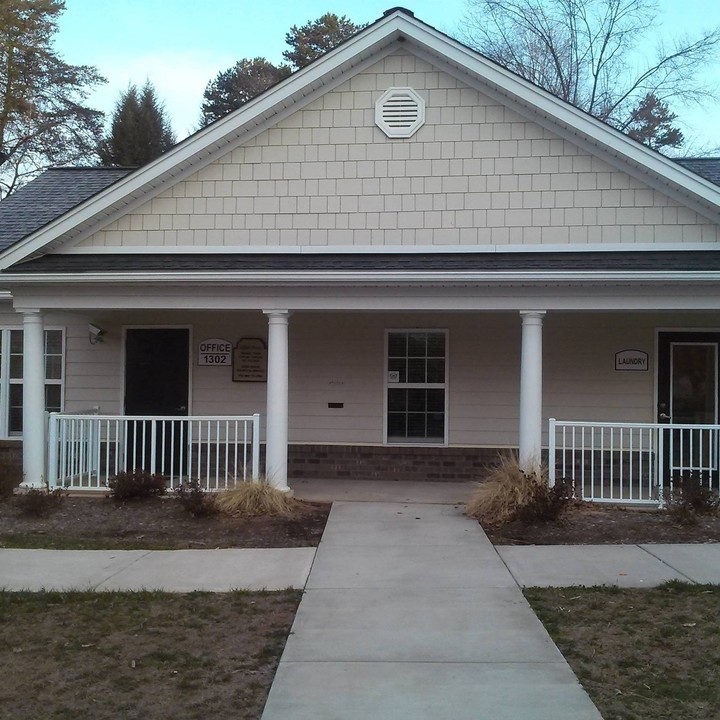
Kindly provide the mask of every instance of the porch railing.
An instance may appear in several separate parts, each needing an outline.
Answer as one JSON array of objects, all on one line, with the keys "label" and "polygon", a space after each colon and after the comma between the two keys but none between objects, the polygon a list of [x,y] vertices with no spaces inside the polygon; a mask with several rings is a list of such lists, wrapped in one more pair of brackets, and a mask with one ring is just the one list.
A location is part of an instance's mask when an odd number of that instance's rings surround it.
[{"label": "porch railing", "polygon": [[719,491],[720,449],[720,425],[594,422],[549,420],[549,478],[551,486],[560,480],[570,483],[576,496],[584,500],[613,503],[664,504],[678,483],[691,478],[715,491]]},{"label": "porch railing", "polygon": [[166,476],[169,489],[175,489],[185,480],[198,480],[205,489],[218,490],[232,487],[239,481],[259,478],[260,458],[260,416],[127,416],[88,414],[50,413],[48,435],[48,483],[51,488],[62,487],[73,490],[107,490],[108,480],[118,473],[141,469]]}]

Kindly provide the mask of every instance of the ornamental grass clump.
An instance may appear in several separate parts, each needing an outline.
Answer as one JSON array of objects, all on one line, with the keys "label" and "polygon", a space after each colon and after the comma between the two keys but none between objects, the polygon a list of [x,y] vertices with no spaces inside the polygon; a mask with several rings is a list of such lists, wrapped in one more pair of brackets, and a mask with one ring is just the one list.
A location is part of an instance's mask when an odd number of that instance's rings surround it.
[{"label": "ornamental grass clump", "polygon": [[240,482],[234,489],[223,492],[216,496],[215,507],[219,512],[234,517],[269,516],[274,515],[290,515],[300,507],[300,503],[288,495],[274,488],[265,481],[261,480],[257,482]]},{"label": "ornamental grass clump", "polygon": [[484,481],[478,484],[466,507],[466,514],[489,526],[503,526],[514,520],[525,522],[554,521],[569,504],[569,495],[564,484],[549,488],[546,470],[542,469],[527,473],[522,470],[516,456],[501,456],[496,465],[490,468]]}]

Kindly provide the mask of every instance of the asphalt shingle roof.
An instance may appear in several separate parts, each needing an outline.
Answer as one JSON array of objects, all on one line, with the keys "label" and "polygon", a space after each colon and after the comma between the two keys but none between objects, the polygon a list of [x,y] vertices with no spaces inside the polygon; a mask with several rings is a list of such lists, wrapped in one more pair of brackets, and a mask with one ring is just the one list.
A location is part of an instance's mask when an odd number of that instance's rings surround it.
[{"label": "asphalt shingle roof", "polygon": [[128,174],[132,172],[132,168],[55,168],[47,171],[0,202],[0,251],[36,231]]},{"label": "asphalt shingle roof", "polygon": [[86,273],[144,272],[212,272],[220,275],[224,272],[383,272],[440,272],[465,271],[488,272],[523,271],[720,271],[720,251],[664,251],[649,251],[460,253],[420,253],[266,254],[118,254],[80,255],[62,254],[48,255],[12,266],[1,274],[26,273],[66,273],[77,276]]},{"label": "asphalt shingle roof", "polygon": [[692,172],[703,177],[716,185],[720,185],[720,158],[680,158],[675,161]]}]

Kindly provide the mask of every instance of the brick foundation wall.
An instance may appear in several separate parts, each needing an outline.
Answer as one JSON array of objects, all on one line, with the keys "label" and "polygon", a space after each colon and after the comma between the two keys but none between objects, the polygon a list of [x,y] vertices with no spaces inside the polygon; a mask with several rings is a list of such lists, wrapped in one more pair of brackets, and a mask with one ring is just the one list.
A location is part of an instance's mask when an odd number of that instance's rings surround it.
[{"label": "brick foundation wall", "polygon": [[495,448],[415,447],[316,445],[290,445],[288,455],[288,479],[315,478],[323,479],[346,478],[356,480],[387,480],[448,482],[459,481],[480,480],[483,469],[497,461],[500,450]]}]

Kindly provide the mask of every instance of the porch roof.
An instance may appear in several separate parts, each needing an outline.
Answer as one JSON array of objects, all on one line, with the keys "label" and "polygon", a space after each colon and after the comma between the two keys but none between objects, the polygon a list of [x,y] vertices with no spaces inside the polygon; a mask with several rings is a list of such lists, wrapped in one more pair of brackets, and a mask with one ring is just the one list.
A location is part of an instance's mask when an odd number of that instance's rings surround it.
[{"label": "porch roof", "polygon": [[261,272],[399,272],[508,272],[538,271],[599,272],[720,272],[720,251],[711,250],[703,251],[664,250],[660,251],[499,252],[433,253],[240,253],[106,254],[58,254],[46,255],[5,269],[0,274],[6,277],[19,274],[66,274],[73,277],[84,274],[149,273],[177,273],[181,275],[214,272],[220,276],[224,273]]}]

